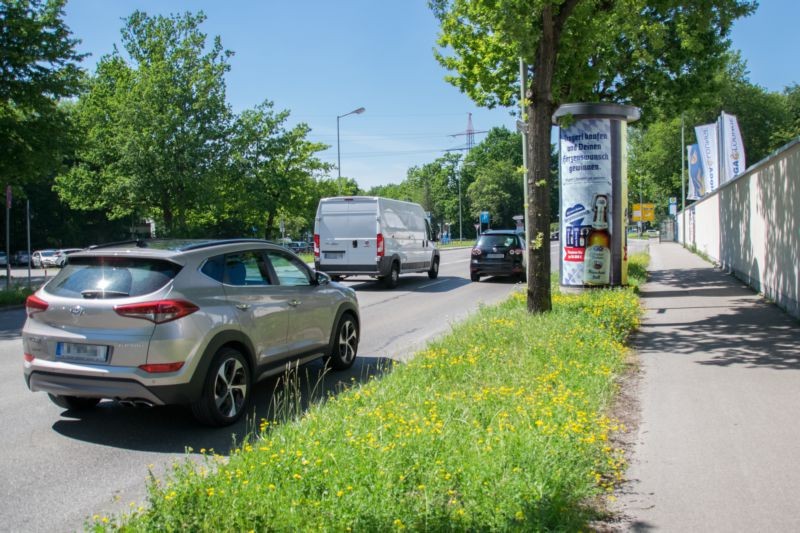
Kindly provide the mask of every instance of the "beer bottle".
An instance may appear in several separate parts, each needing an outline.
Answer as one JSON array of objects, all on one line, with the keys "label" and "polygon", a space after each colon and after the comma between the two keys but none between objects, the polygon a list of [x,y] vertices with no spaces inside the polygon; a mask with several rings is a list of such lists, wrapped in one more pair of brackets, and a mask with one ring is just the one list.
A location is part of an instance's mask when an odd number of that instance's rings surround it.
[{"label": "beer bottle", "polygon": [[610,281],[611,245],[611,238],[608,228],[608,197],[604,194],[599,194],[594,197],[593,217],[592,226],[587,236],[584,260],[584,285],[608,285]]}]

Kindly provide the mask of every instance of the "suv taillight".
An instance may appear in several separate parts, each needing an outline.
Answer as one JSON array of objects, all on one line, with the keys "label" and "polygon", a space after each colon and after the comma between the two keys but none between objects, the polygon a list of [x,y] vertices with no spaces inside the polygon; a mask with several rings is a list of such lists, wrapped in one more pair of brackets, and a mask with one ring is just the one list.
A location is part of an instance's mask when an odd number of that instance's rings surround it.
[{"label": "suv taillight", "polygon": [[148,320],[156,324],[160,324],[181,318],[193,313],[200,309],[194,304],[184,300],[161,300],[159,301],[138,303],[132,304],[118,305],[114,307],[115,312],[121,316]]},{"label": "suv taillight", "polygon": [[313,238],[313,251],[315,259],[318,259],[320,255],[320,238],[319,234],[315,234]]},{"label": "suv taillight", "polygon": [[41,299],[34,295],[30,295],[26,300],[26,304],[25,304],[27,316],[31,318],[34,314],[46,311],[48,308],[49,304]]},{"label": "suv taillight", "polygon": [[378,233],[376,239],[376,253],[377,257],[383,257],[385,253],[384,242],[384,237],[382,233]]}]

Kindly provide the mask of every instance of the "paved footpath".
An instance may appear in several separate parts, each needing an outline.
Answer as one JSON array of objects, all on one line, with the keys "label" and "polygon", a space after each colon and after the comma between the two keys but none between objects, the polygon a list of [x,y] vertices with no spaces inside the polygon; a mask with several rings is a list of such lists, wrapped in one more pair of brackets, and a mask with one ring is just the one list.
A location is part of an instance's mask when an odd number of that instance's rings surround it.
[{"label": "paved footpath", "polygon": [[800,323],[764,300],[733,277],[722,272],[674,243],[651,244],[650,276],[641,293],[646,312],[641,329],[633,342],[640,355],[642,374],[638,392],[641,408],[640,423],[627,474],[629,482],[623,486],[617,505],[626,518],[622,528],[634,531],[726,532],[737,531],[800,531]]}]

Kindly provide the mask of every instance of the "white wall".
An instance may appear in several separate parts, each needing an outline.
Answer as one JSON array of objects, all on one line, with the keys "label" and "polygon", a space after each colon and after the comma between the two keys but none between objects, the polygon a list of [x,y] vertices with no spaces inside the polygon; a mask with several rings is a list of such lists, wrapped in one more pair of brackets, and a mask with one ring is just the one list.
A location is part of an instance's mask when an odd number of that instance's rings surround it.
[{"label": "white wall", "polygon": [[[800,158],[800,139],[796,139],[765,159],[749,168],[745,174],[723,186],[712,194],[686,209],[686,244],[704,253],[794,316],[800,318]],[[683,213],[678,213],[678,239],[683,240]]]}]

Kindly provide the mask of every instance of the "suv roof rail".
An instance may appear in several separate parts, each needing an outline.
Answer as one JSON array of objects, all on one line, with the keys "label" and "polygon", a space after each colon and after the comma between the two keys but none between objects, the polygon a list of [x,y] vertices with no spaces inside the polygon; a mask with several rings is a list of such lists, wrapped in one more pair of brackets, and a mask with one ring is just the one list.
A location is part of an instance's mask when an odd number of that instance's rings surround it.
[{"label": "suv roof rail", "polygon": [[131,240],[118,241],[100,244],[91,245],[86,248],[89,250],[94,250],[100,248],[104,248],[113,247],[130,244],[135,244],[137,247],[142,248],[147,247],[145,241],[142,239],[137,239]]},{"label": "suv roof rail", "polygon": [[180,248],[181,251],[195,250],[207,247],[227,244],[248,243],[264,243],[275,244],[263,239],[251,238],[234,238],[232,239],[206,240],[190,244]]}]

